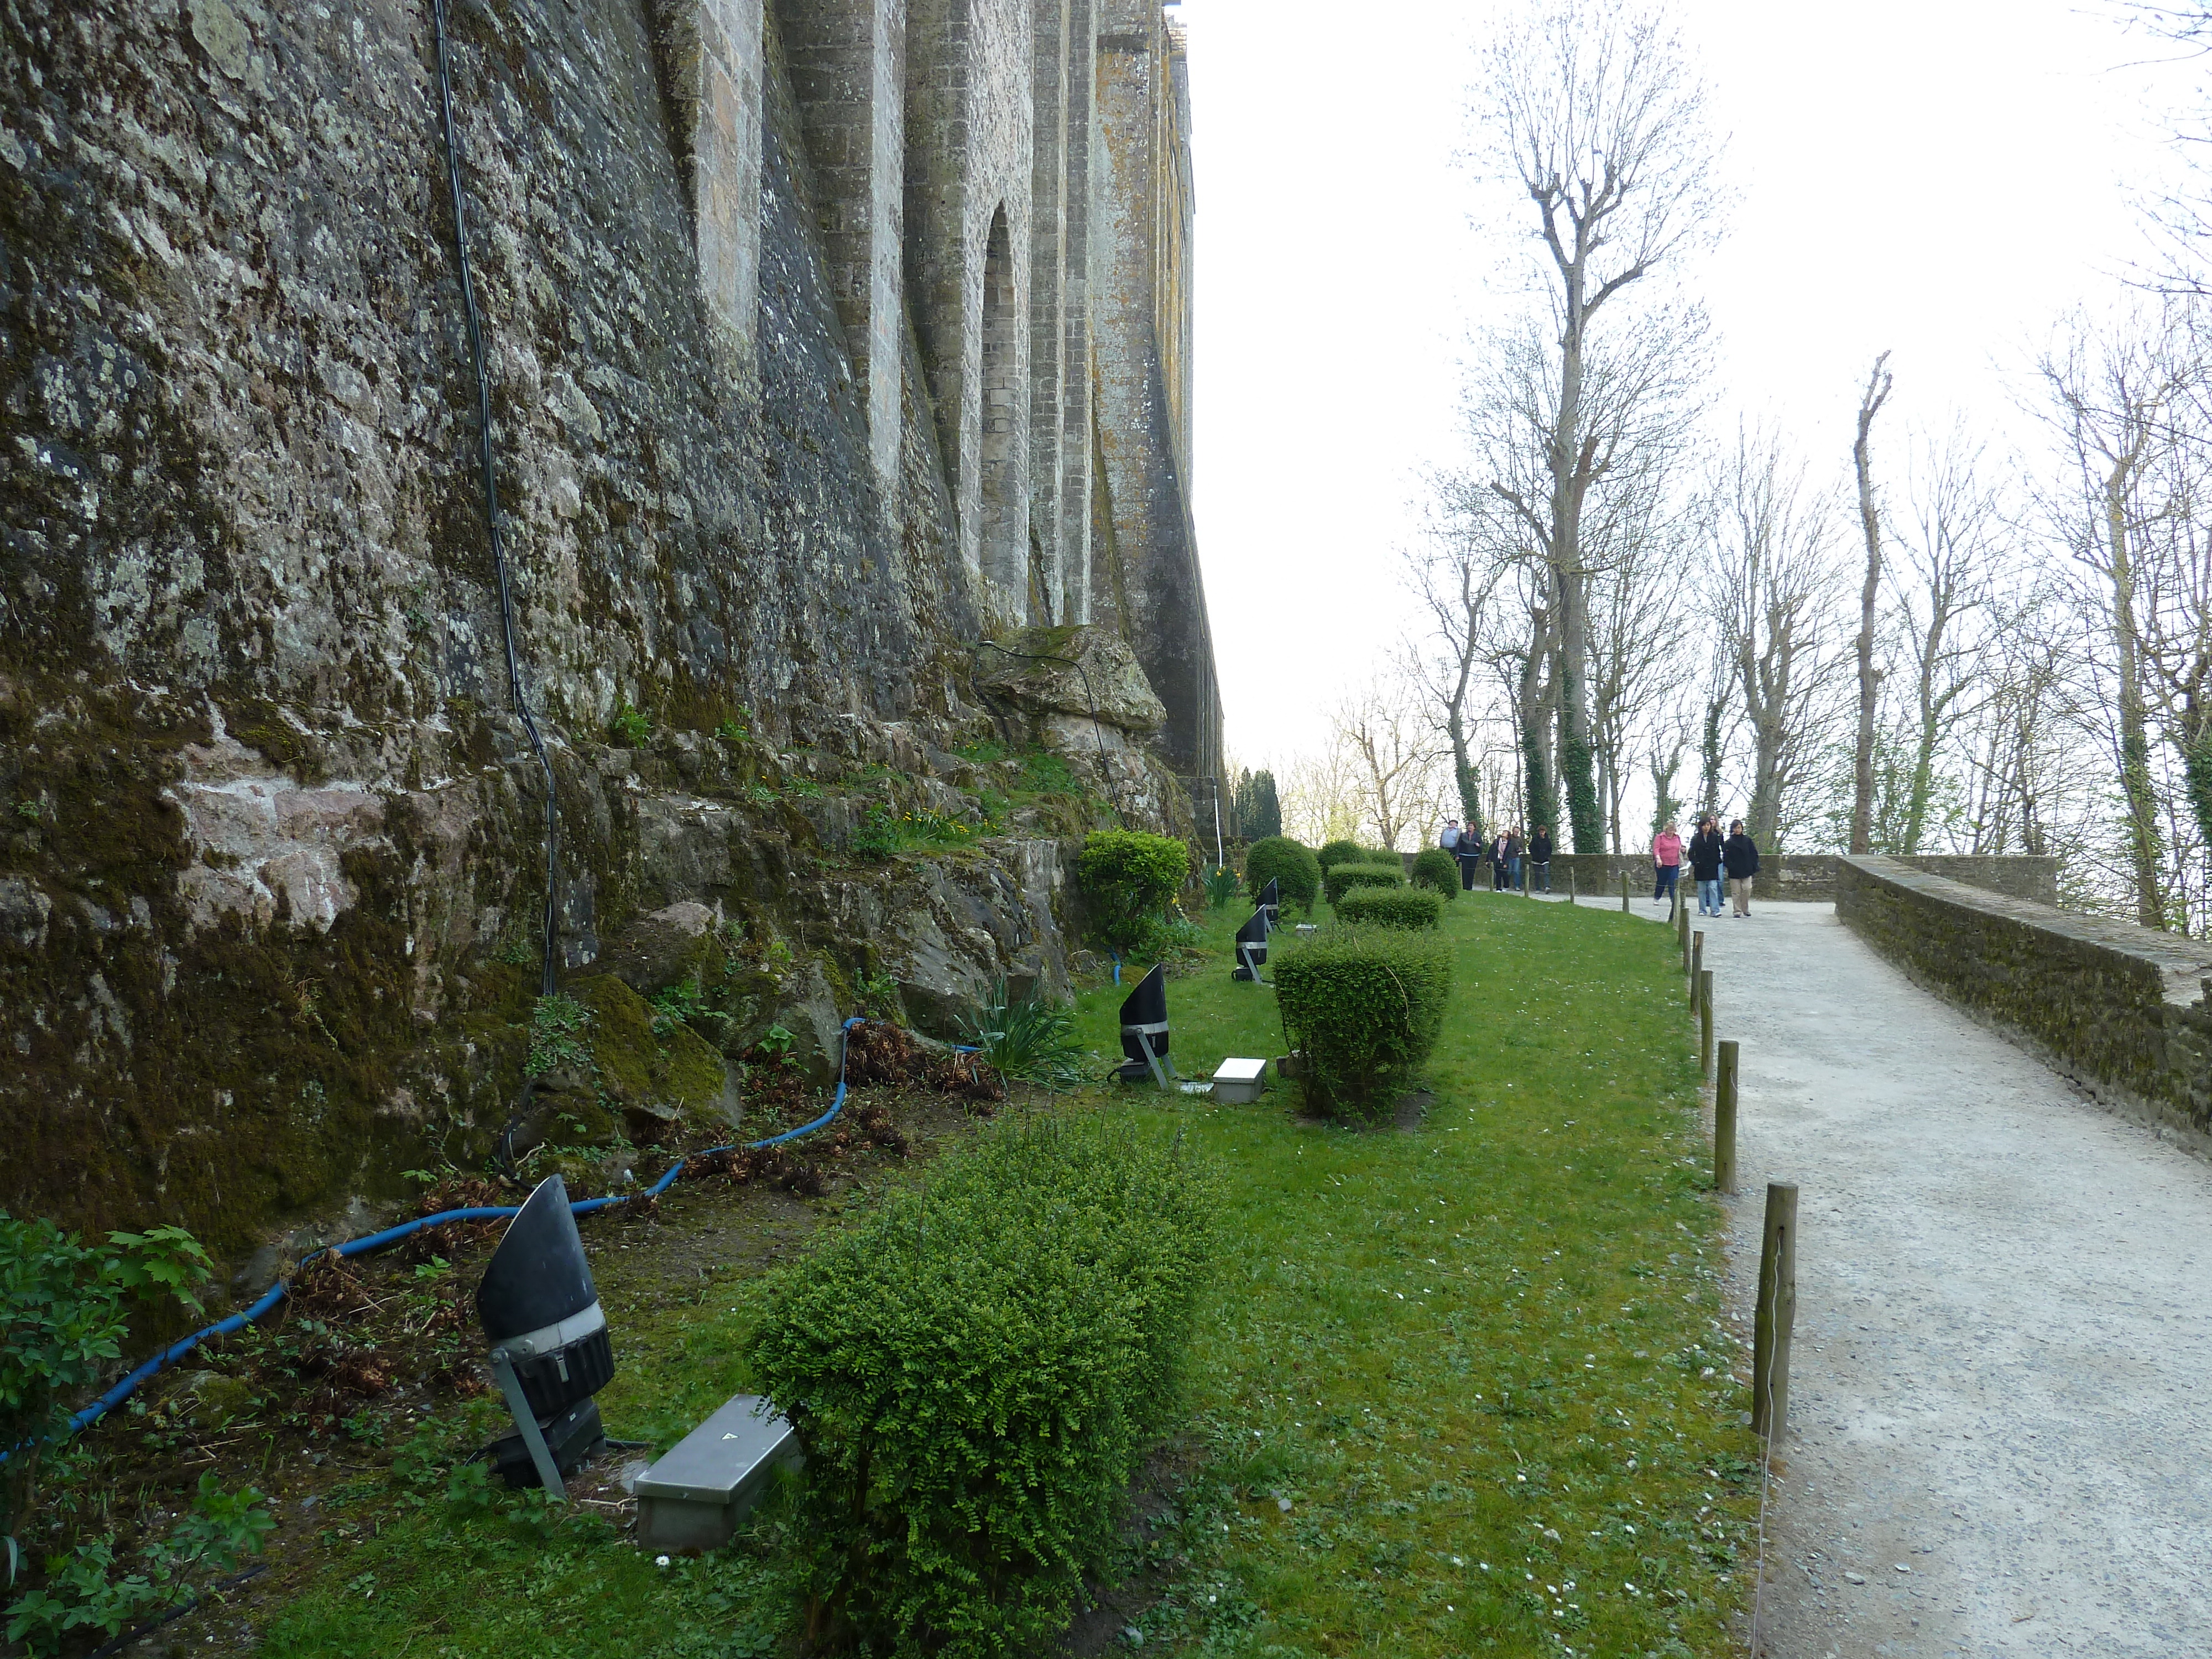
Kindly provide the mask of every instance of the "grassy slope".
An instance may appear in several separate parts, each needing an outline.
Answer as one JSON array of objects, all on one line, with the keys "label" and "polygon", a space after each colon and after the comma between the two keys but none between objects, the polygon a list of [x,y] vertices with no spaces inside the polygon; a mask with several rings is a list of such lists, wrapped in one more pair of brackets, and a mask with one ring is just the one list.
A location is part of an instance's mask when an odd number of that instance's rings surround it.
[{"label": "grassy slope", "polygon": [[[1297,1121],[1281,1090],[1257,1108],[1146,1107],[1182,1122],[1228,1164],[1236,1197],[1219,1307],[1195,1358],[1193,1407],[1206,1443],[1217,1540],[1184,1592],[1153,1616],[1160,1635],[1255,1652],[1456,1654],[1469,1650],[1723,1654],[1727,1616],[1741,1598],[1723,1576],[1743,1547],[1755,1448],[1739,1421],[1710,1267],[1718,1247],[1711,1208],[1698,1198],[1695,1065],[1665,929],[1615,915],[1475,894],[1447,907],[1460,977],[1431,1074],[1437,1099],[1420,1133],[1354,1134]],[[1184,1073],[1203,1078],[1224,1054],[1273,1054],[1283,1046],[1270,993],[1215,972],[1170,988]],[[1234,1644],[1206,1616],[1231,1604],[1252,1628]],[[1084,999],[1103,1040],[1113,1020],[1110,993]]]},{"label": "grassy slope", "polygon": [[[1136,1620],[1151,1650],[1272,1654],[1726,1653],[1755,1468],[1717,1319],[1712,1211],[1698,1198],[1694,1066],[1664,930],[1638,920],[1477,894],[1447,908],[1461,975],[1432,1075],[1437,1100],[1419,1133],[1353,1134],[1297,1120],[1284,1091],[1242,1109],[1137,1091],[1102,1099],[1193,1135],[1224,1161],[1233,1195],[1218,1301],[1193,1359],[1189,1437],[1171,1460],[1178,1490],[1141,1560],[1166,1593]],[[320,1584],[276,1620],[264,1651],[286,1655],[566,1653],[744,1655],[783,1651],[791,1609],[775,1513],[726,1557],[659,1568],[588,1517],[550,1532],[501,1512],[470,1519],[443,1500],[438,1475],[422,1509],[386,1519],[376,1537],[337,1538]],[[739,1384],[729,1352],[744,1322],[743,1290],[732,1288],[620,1332],[626,1366],[602,1401],[615,1431],[672,1434]],[[1271,992],[1228,978],[1229,916],[1210,928],[1216,962],[1170,988],[1182,1070],[1202,1078],[1224,1054],[1273,1055],[1282,1046]],[[1119,991],[1087,991],[1079,1011],[1087,1035],[1110,1053]]]}]

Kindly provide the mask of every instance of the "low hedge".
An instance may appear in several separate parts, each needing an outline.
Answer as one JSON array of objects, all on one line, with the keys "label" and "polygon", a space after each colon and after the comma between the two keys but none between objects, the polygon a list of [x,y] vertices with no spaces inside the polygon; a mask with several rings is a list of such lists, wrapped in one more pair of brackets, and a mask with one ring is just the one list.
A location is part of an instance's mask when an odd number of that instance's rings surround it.
[{"label": "low hedge", "polygon": [[1367,854],[1355,842],[1346,839],[1337,839],[1324,843],[1316,854],[1316,860],[1324,872],[1339,864],[1364,862]]},{"label": "low hedge", "polygon": [[1314,853],[1299,842],[1285,836],[1273,836],[1252,842],[1245,854],[1245,876],[1247,889],[1255,901],[1271,878],[1277,882],[1280,900],[1310,911],[1319,892],[1322,872]]},{"label": "low hedge", "polygon": [[1401,887],[1406,884],[1403,868],[1395,860],[1390,866],[1364,864],[1340,864],[1328,869],[1322,880],[1328,902],[1334,908],[1346,891],[1352,887]]},{"label": "low hedge", "polygon": [[1440,936],[1397,929],[1338,927],[1282,949],[1269,963],[1285,1032],[1302,1058],[1299,1082],[1306,1108],[1354,1124],[1385,1121],[1430,1054],[1442,1026],[1450,986],[1452,956]]},{"label": "low hedge", "polygon": [[1100,935],[1116,949],[1129,950],[1158,922],[1191,872],[1189,848],[1182,840],[1126,830],[1095,831],[1086,838],[1077,860],[1077,878],[1089,915]]},{"label": "low hedge", "polygon": [[747,1344],[757,1385],[792,1420],[806,1456],[800,1571],[811,1604],[809,1645],[972,1658],[1048,1651],[1065,1630],[1085,1571],[1100,1569],[1117,1548],[1126,1490],[1151,1445],[1172,1423],[1196,1297],[1214,1249],[1215,1182],[1185,1142],[1144,1135],[1123,1121],[1042,1120],[1006,1124],[933,1165],[926,1186],[902,1189],[763,1285],[763,1316]]},{"label": "low hedge", "polygon": [[1335,907],[1336,919],[1347,925],[1373,925],[1413,930],[1437,928],[1444,900],[1433,891],[1370,886],[1348,890]]},{"label": "low hedge", "polygon": [[1440,848],[1431,847],[1416,854],[1411,875],[1411,882],[1416,888],[1425,888],[1440,894],[1447,902],[1455,899],[1461,890],[1462,884],[1457,862],[1453,854]]}]

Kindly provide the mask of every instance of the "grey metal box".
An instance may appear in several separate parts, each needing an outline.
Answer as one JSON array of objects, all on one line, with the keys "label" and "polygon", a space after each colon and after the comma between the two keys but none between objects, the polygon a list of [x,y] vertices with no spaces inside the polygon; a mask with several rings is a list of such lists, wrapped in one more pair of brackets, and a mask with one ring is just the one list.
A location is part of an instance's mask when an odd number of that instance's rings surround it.
[{"label": "grey metal box", "polygon": [[1249,1103],[1260,1099],[1264,1085],[1265,1060],[1232,1057],[1224,1060],[1212,1077],[1212,1098],[1218,1102],[1227,1103]]},{"label": "grey metal box", "polygon": [[639,1502],[640,1540],[647,1548],[705,1551],[726,1544],[747,1511],[759,1500],[777,1466],[799,1459],[799,1447],[790,1425],[759,1396],[742,1395],[732,1398],[639,1478],[634,1489]]}]

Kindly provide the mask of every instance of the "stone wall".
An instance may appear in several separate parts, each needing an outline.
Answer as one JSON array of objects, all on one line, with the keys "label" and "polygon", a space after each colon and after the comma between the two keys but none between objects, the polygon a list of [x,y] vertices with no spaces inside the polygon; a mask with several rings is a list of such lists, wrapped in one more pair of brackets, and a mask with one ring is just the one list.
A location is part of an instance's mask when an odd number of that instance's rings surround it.
[{"label": "stone wall", "polygon": [[[228,1246],[270,1215],[332,1202],[438,1147],[468,1155],[513,1093],[543,890],[543,785],[514,702],[515,679],[546,737],[562,832],[558,967],[587,975],[650,915],[697,902],[799,993],[825,982],[849,1012],[865,981],[933,1009],[1010,969],[1054,975],[1073,806],[1017,805],[957,872],[921,858],[859,868],[845,843],[872,805],[974,822],[1021,789],[1020,745],[1042,744],[1150,827],[1182,828],[1188,811],[1157,753],[1218,726],[1194,543],[1125,562],[1099,647],[1144,681],[1127,645],[1145,614],[1186,645],[1152,727],[1035,712],[977,684],[980,641],[1089,620],[1086,542],[1102,412],[1079,392],[1144,371],[1141,349],[1091,369],[1096,270],[1120,268],[1085,236],[1115,186],[1150,203],[1144,178],[1097,174],[1097,23],[1080,0],[453,0],[452,90],[513,599],[514,678],[484,521],[477,421],[428,3],[349,9],[225,0],[82,0],[0,8],[0,386],[10,434],[0,474],[0,1036],[15,1062],[0,1075],[0,1205],[93,1227],[177,1219]],[[1113,435],[1119,451],[1188,470],[1175,430],[1152,421]]]},{"label": "stone wall", "polygon": [[[2049,904],[2057,899],[2057,860],[2051,857],[1917,855],[1900,860],[1911,867],[1975,886]],[[1825,902],[1836,897],[1838,857],[1828,854],[1768,854],[1762,857],[1759,874],[1754,880],[1754,898]],[[1565,891],[1571,872],[1580,893],[1618,895],[1622,875],[1629,877],[1632,894],[1648,901],[1654,887],[1654,866],[1647,855],[1584,855],[1561,854],[1552,860],[1552,882],[1554,891]]]},{"label": "stone wall", "polygon": [[2212,973],[2212,946],[2121,922],[2080,915],[1911,868],[1901,860],[1846,857],[1837,861],[1837,907],[1839,918],[1915,980],[2023,1042],[2102,1100],[2150,1123],[2200,1152],[2212,1152],[2212,1017],[2204,1006],[2204,975]]}]

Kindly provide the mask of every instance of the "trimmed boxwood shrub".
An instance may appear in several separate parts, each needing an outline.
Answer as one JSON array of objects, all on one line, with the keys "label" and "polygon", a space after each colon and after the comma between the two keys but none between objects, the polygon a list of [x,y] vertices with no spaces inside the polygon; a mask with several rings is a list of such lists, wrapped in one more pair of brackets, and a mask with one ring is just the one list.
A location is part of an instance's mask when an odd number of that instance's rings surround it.
[{"label": "trimmed boxwood shrub", "polygon": [[1349,925],[1375,925],[1413,930],[1437,928],[1444,900],[1432,891],[1370,886],[1347,890],[1334,908],[1338,921]]},{"label": "trimmed boxwood shrub", "polygon": [[1324,872],[1339,864],[1364,862],[1367,854],[1354,842],[1346,838],[1325,842],[1316,854],[1317,862]]},{"label": "trimmed boxwood shrub", "polygon": [[1097,831],[1087,836],[1077,862],[1077,878],[1094,926],[1107,942],[1119,949],[1130,949],[1161,916],[1191,872],[1188,848],[1181,840],[1132,831]]},{"label": "trimmed boxwood shrub", "polygon": [[1370,1124],[1386,1120],[1431,1053],[1443,1023],[1450,986],[1450,951],[1440,936],[1397,929],[1338,927],[1281,950],[1270,963],[1285,1033],[1302,1057],[1300,1084],[1306,1108],[1352,1123]]},{"label": "trimmed boxwood shrub", "polygon": [[1255,901],[1270,879],[1277,880],[1280,899],[1310,912],[1319,891],[1322,872],[1314,853],[1299,842],[1284,836],[1255,841],[1246,851],[1245,876],[1248,892]]},{"label": "trimmed boxwood shrub", "polygon": [[1416,855],[1411,876],[1412,885],[1438,892],[1447,903],[1455,898],[1461,890],[1461,880],[1456,861],[1451,854],[1440,848],[1431,847]]},{"label": "trimmed boxwood shrub", "polygon": [[1328,869],[1322,881],[1328,902],[1333,908],[1350,888],[1361,886],[1401,887],[1406,884],[1402,866],[1394,857],[1391,865],[1340,864]]},{"label": "trimmed boxwood shrub", "polygon": [[894,1192],[855,1225],[830,1235],[807,1258],[769,1277],[748,1356],[758,1387],[793,1423],[805,1456],[799,1568],[811,1603],[809,1644],[886,1653],[980,1656],[1047,1652],[1065,1629],[1084,1575],[1115,1553],[1126,1491],[1152,1443],[1173,1425],[1195,1299],[1213,1251],[1218,1197],[1212,1174],[1185,1142],[1143,1134],[1125,1121],[1041,1119],[1005,1125],[933,1165],[926,1185]]}]

